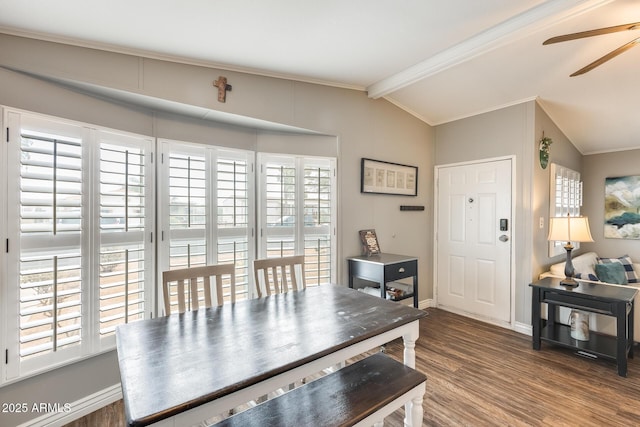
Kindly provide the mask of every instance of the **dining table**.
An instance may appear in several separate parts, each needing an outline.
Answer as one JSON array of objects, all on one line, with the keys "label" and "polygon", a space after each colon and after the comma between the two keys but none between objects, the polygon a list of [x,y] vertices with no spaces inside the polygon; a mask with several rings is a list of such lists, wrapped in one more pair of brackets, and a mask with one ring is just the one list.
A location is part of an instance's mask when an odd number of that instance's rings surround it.
[{"label": "dining table", "polygon": [[[402,337],[404,345],[404,364],[415,369],[415,343],[419,336],[419,322],[428,312],[396,302],[389,301],[340,285],[326,284],[292,292],[245,300],[220,306],[139,321],[118,326],[116,330],[117,351],[126,420],[128,426],[190,426],[198,423],[335,365]],[[408,414],[404,425],[421,425],[422,420],[412,420]],[[410,401],[405,406],[405,413],[412,414]]]}]

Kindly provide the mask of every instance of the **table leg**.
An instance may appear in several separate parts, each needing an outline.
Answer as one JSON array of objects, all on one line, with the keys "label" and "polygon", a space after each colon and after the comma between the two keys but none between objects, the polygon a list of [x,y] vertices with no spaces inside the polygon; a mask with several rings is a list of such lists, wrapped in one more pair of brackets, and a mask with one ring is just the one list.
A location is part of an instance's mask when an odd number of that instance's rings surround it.
[{"label": "table leg", "polygon": [[629,358],[633,358],[634,354],[634,345],[635,341],[634,340],[635,336],[634,325],[634,317],[635,303],[632,299],[630,310],[627,317],[628,326],[627,331],[628,329],[629,351]]},{"label": "table leg", "polygon": [[354,283],[353,266],[353,262],[354,261],[350,260],[348,262],[348,284],[349,288],[353,288]]},{"label": "table leg", "polygon": [[424,414],[423,405],[423,395],[416,397],[412,399],[411,404],[411,413],[410,424],[407,424],[407,420],[405,417],[405,426],[408,427],[414,426],[415,427],[421,427],[422,425]]},{"label": "table leg", "polygon": [[[419,322],[417,321],[412,323],[411,331],[403,335],[404,349],[404,364],[409,367],[415,369],[415,343],[419,336]],[[405,415],[404,424],[408,427],[412,425],[412,418],[415,419],[415,411],[422,411],[422,403],[419,404],[420,408],[415,408],[415,402],[411,401],[405,404]]]},{"label": "table leg", "polygon": [[411,331],[403,335],[404,349],[404,364],[409,367],[415,369],[415,343],[419,336],[419,324],[416,320],[412,326]]},{"label": "table leg", "polygon": [[541,342],[540,336],[541,332],[541,313],[540,292],[539,288],[534,287],[532,294],[532,329],[533,327],[532,336],[532,346],[534,350],[539,350]]},{"label": "table leg", "polygon": [[626,307],[626,302],[621,302],[616,304],[616,316],[617,336],[617,340],[616,344],[617,348],[616,355],[618,370],[618,375],[621,376],[626,377],[627,373],[627,349],[628,345],[627,330],[628,325],[627,323],[628,319]]},{"label": "table leg", "polygon": [[548,303],[547,306],[547,316],[548,320],[547,323],[551,328],[555,327],[557,311],[558,311],[558,307],[554,304]]}]

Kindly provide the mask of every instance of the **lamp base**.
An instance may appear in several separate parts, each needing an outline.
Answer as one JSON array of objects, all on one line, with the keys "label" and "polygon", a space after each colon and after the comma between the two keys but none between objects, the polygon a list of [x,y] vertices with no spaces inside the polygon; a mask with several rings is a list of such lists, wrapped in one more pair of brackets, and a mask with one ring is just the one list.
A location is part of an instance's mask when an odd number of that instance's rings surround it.
[{"label": "lamp base", "polygon": [[564,286],[575,287],[579,285],[579,282],[578,282],[574,279],[570,277],[564,277],[566,278],[562,280],[561,279],[560,284]]},{"label": "lamp base", "polygon": [[564,274],[565,272],[565,278],[559,284],[570,287],[574,287],[578,286],[578,282],[573,278],[575,271],[572,262],[572,251],[573,247],[569,241],[564,247],[567,254],[566,258],[565,267]]}]

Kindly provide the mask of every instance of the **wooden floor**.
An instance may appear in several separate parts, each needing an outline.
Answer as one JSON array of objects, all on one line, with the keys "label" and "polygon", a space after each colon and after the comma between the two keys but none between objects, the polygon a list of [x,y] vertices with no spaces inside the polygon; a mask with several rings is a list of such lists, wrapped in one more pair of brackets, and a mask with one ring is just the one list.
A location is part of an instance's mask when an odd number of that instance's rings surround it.
[{"label": "wooden floor", "polygon": [[[427,389],[424,402],[424,426],[640,426],[640,348],[636,347],[638,358],[629,361],[628,378],[619,377],[614,362],[586,359],[567,350],[542,343],[542,351],[532,351],[530,337],[495,326],[436,309],[428,309],[429,316],[421,320],[420,337],[416,346],[416,368],[427,375]],[[68,425],[75,427],[124,426],[121,401]],[[403,348],[401,341],[393,341],[386,348],[387,353],[401,361]],[[402,426],[403,409],[385,419],[385,426]]]}]

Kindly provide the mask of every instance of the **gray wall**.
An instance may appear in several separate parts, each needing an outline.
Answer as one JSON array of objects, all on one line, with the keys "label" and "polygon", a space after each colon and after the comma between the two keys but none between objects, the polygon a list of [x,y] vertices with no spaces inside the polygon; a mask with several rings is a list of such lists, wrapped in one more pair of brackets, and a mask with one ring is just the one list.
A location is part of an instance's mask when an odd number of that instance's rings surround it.
[{"label": "gray wall", "polygon": [[[533,185],[534,185],[532,208],[533,212],[533,222],[532,226],[533,236],[532,278],[537,278],[542,273],[548,270],[549,265],[565,260],[567,255],[560,255],[549,258],[548,253],[548,228],[550,209],[550,166],[543,170],[540,165],[538,147],[543,134],[553,140],[550,148],[549,165],[553,162],[581,173],[581,179],[586,179],[582,172],[582,155],[548,116],[539,105],[536,105],[535,144]],[[575,252],[577,256],[584,251],[584,246]],[[543,218],[543,228],[539,228],[540,218]],[[585,194],[584,200],[588,199]]]},{"label": "gray wall", "polygon": [[521,261],[531,259],[531,191],[534,121],[535,101],[525,103],[438,126],[436,130],[436,148],[435,155],[436,165],[441,165],[506,156],[515,156],[516,208],[515,216],[512,220],[514,225],[512,240],[515,246],[516,267],[515,276],[515,321],[530,325],[530,298],[528,285],[531,280],[531,263]]},{"label": "gray wall", "polygon": [[[234,117],[247,117],[311,130],[333,138],[327,138],[338,158],[338,264],[340,281],[346,284],[347,277],[345,257],[360,253],[358,229],[376,228],[383,251],[417,256],[419,260],[420,300],[432,297],[432,200],[435,130],[385,100],[371,100],[362,92],[189,65],[158,61],[0,34],[0,72],[0,104],[61,117],[148,135],[250,149],[273,140],[272,132],[219,124],[207,120],[155,111],[147,105],[165,103],[183,110],[192,116],[204,110],[206,118],[221,113]],[[72,402],[118,382],[116,357],[114,351],[0,388],[0,402]],[[414,165],[419,168],[417,197],[360,194],[360,157]],[[233,86],[225,104],[219,103],[212,82],[223,74]],[[0,425],[16,425],[38,415],[0,415]],[[401,204],[426,205],[425,212],[399,212]],[[100,96],[88,95],[63,86],[60,82],[80,85]],[[116,94],[118,101],[103,99],[106,94]],[[303,141],[315,138],[304,136]],[[35,74],[37,78],[22,73]]]},{"label": "gray wall", "polygon": [[[549,167],[542,169],[539,162],[539,141],[543,134],[553,140],[549,162],[554,162],[577,171],[582,172],[582,155],[555,124],[537,102],[531,101],[496,111],[468,118],[436,127],[436,164],[438,165],[512,155],[516,156],[516,206],[515,231],[516,259],[515,320],[525,326],[531,324],[531,293],[528,284],[534,280],[552,264],[564,260],[563,256],[548,258],[548,227],[550,187]],[[590,197],[587,189],[591,185],[584,173],[585,203]],[[587,250],[586,245],[578,254]],[[544,223],[540,229],[540,217]]]},{"label": "gray wall", "polygon": [[584,182],[584,200],[582,212],[589,217],[590,228],[594,242],[583,244],[584,251],[593,251],[603,257],[618,257],[627,254],[636,262],[640,262],[640,241],[629,239],[616,239],[604,238],[604,196],[605,178],[632,175],[640,175],[640,149],[584,156],[582,178]]}]

